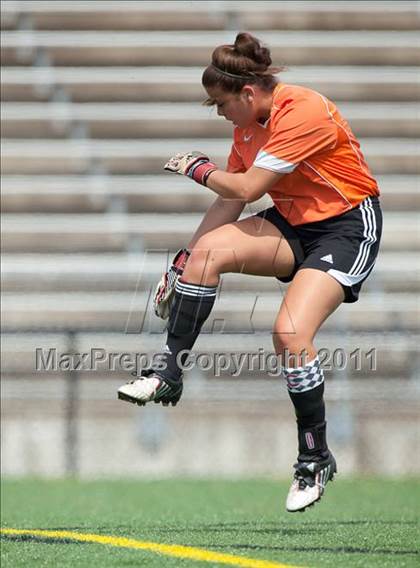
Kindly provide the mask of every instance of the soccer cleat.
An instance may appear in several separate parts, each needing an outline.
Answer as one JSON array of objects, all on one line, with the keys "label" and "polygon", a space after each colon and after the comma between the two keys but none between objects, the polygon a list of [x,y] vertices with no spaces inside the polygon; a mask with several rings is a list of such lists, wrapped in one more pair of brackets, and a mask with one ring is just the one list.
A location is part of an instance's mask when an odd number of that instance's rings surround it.
[{"label": "soccer cleat", "polygon": [[118,398],[125,401],[142,406],[149,402],[153,401],[157,403],[161,402],[164,406],[168,406],[170,402],[175,407],[181,396],[183,388],[182,378],[176,381],[174,380],[164,379],[152,370],[147,370],[142,372],[140,376],[133,372],[135,378],[118,389]]},{"label": "soccer cleat", "polygon": [[319,501],[324,492],[327,482],[332,480],[337,470],[336,461],[330,452],[328,457],[319,461],[302,461],[294,464],[295,471],[294,478],[287,497],[286,506],[287,511],[292,512],[303,511],[308,507]]}]

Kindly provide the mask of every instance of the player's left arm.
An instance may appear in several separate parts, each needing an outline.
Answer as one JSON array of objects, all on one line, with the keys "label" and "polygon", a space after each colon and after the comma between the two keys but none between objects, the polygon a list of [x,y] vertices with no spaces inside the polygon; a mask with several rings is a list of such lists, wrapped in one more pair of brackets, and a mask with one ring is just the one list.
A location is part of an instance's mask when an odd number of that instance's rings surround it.
[{"label": "player's left arm", "polygon": [[178,154],[169,160],[165,167],[169,171],[190,177],[196,182],[206,186],[223,198],[228,199],[237,199],[243,202],[250,203],[257,200],[270,190],[273,185],[284,175],[264,168],[253,166],[243,173],[232,173],[221,170],[205,155],[198,152],[188,152],[190,153]]},{"label": "player's left arm", "polygon": [[205,185],[219,195],[226,198],[237,198],[247,203],[251,203],[259,199],[270,190],[283,175],[273,171],[255,166],[252,166],[246,173],[229,173],[222,170],[214,170],[208,178]]}]

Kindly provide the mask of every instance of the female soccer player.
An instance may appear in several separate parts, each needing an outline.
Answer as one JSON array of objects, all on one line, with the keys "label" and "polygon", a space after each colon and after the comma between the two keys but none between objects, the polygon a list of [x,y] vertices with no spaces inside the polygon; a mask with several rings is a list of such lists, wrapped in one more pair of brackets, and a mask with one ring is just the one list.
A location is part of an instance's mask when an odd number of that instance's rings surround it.
[{"label": "female soccer player", "polygon": [[[357,140],[335,105],[321,94],[310,89],[276,81],[269,50],[249,33],[239,33],[233,45],[221,45],[213,52],[211,64],[204,71],[202,81],[211,105],[216,105],[218,114],[234,124],[233,142],[226,172],[219,168],[200,152],[178,154],[169,160],[164,169],[189,177],[218,195],[206,214],[187,248],[180,252],[159,286],[155,299],[155,312],[169,318],[164,370],[149,370],[119,389],[119,398],[142,405],[150,401],[176,404],[182,394],[182,372],[177,362],[178,352],[191,349],[214,304],[220,273],[236,272],[273,277],[290,283],[274,324],[273,340],[276,353],[282,357],[284,378],[296,413],[298,434],[298,455],[294,477],[286,502],[287,511],[301,511],[321,498],[326,484],[336,473],[336,462],[327,445],[324,399],[324,377],[313,341],[320,326],[341,303],[357,301],[362,284],[372,270],[378,251],[382,225],[378,186],[367,165]],[[245,205],[268,193],[274,205],[259,214],[237,221]]]}]

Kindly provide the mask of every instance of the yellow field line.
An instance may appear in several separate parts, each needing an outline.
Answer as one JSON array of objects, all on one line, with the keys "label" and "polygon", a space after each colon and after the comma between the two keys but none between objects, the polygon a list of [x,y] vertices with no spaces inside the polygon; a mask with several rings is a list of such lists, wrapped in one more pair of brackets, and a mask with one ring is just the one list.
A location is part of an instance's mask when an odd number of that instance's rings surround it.
[{"label": "yellow field line", "polygon": [[170,545],[137,540],[123,537],[118,537],[85,533],[80,533],[62,530],[58,531],[51,530],[2,528],[0,532],[5,535],[12,535],[16,536],[23,535],[55,539],[68,539],[80,542],[84,542],[93,543],[125,548],[145,550],[173,557],[200,561],[217,563],[246,568],[297,568],[297,567],[280,563],[243,557],[229,554],[221,553],[193,547],[178,545]]}]

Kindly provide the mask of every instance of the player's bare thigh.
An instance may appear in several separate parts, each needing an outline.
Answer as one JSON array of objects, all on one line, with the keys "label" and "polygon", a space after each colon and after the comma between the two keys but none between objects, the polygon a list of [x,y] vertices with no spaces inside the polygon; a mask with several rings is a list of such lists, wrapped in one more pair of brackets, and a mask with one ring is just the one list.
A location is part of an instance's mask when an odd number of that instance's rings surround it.
[{"label": "player's bare thigh", "polygon": [[184,271],[183,278],[188,281],[212,285],[217,284],[219,274],[230,272],[252,274],[263,276],[288,276],[294,268],[294,256],[290,246],[286,240],[275,226],[269,222],[259,217],[251,217],[237,222],[224,225],[202,236],[194,248]]}]

